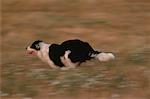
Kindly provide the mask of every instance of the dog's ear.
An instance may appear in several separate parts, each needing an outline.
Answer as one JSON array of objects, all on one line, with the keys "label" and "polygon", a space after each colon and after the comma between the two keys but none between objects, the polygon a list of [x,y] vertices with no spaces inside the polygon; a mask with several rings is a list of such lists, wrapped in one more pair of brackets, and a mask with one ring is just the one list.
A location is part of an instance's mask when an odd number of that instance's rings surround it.
[{"label": "dog's ear", "polygon": [[40,43],[44,41],[41,40],[38,40],[34,41],[30,47],[31,48],[37,50],[37,51],[40,50]]}]

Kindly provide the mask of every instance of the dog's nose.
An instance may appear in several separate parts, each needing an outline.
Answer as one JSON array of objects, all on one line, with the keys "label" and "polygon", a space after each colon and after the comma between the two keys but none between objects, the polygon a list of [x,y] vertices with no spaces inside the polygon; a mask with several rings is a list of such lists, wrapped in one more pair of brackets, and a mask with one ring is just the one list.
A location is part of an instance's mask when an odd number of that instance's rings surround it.
[{"label": "dog's nose", "polygon": [[26,49],[27,51],[27,46]]}]

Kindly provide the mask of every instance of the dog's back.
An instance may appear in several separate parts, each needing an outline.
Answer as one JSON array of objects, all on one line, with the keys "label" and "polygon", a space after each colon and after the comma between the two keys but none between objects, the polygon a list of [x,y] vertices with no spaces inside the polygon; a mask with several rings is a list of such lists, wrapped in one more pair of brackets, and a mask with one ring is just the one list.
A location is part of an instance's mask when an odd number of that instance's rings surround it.
[{"label": "dog's back", "polygon": [[74,40],[69,40],[62,43],[61,45],[66,51],[69,50],[72,52],[69,54],[69,58],[70,58],[72,62],[86,62],[84,61],[89,60],[93,57],[90,56],[90,52],[91,53],[95,52],[93,48],[86,42],[81,41],[81,40],[76,39]]}]

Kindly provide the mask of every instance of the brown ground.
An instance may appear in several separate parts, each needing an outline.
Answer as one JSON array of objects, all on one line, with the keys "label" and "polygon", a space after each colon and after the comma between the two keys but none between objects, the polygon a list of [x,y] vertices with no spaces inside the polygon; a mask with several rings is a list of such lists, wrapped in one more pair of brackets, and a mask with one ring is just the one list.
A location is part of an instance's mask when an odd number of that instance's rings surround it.
[{"label": "brown ground", "polygon": [[[35,99],[149,99],[150,97],[150,42],[150,0],[31,0],[27,1],[23,0],[3,0],[2,3],[2,37],[0,37],[2,41],[2,54],[1,61],[2,59],[1,78],[2,78],[0,95],[1,95],[3,99],[24,99],[28,97]],[[100,63],[94,60],[81,65],[81,66],[74,70],[65,71],[57,70],[52,70],[44,63],[35,57],[30,57],[25,54],[25,47],[35,39],[41,39],[47,42],[54,43],[59,43],[65,40],[71,39],[78,38],[82,40],[87,41],[95,48],[104,51],[111,51],[115,53],[117,57],[116,61],[105,63]]]}]

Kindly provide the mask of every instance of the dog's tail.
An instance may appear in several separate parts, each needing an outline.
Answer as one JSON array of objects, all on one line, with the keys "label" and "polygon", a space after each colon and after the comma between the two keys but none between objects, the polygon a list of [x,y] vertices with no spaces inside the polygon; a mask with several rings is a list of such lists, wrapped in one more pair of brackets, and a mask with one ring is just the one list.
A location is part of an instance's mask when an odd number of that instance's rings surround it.
[{"label": "dog's tail", "polygon": [[90,57],[93,58],[97,59],[101,62],[106,62],[112,60],[113,60],[115,59],[115,55],[113,53],[109,52],[103,52],[95,51],[90,53]]}]

